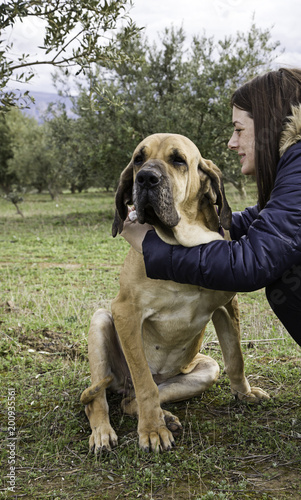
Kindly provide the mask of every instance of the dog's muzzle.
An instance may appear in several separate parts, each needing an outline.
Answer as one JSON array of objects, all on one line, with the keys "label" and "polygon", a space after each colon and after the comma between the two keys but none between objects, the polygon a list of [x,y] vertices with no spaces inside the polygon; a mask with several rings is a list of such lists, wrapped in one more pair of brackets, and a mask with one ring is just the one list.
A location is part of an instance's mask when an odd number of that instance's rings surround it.
[{"label": "dog's muzzle", "polygon": [[156,162],[151,162],[144,166],[136,175],[134,186],[134,203],[137,214],[138,222],[142,224],[146,222],[153,225],[159,222],[168,227],[173,227],[177,225],[179,221],[179,217],[174,207],[172,190],[169,178]]}]

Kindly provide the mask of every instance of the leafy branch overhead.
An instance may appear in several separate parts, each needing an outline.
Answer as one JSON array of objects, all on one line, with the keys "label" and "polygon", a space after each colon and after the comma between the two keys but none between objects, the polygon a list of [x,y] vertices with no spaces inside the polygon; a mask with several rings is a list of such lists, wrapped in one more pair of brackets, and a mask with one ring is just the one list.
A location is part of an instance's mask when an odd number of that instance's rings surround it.
[{"label": "leafy branch overhead", "polygon": [[[122,27],[124,44],[139,33],[140,29],[134,24],[128,14],[128,10],[131,5],[131,0],[91,0],[75,2],[70,2],[63,0],[52,0],[45,2],[39,0],[31,1],[8,1],[1,2],[0,9],[0,39],[3,47],[0,53],[0,81],[1,101],[4,106],[14,101],[14,94],[6,89],[8,82],[13,78],[18,82],[27,82],[35,75],[34,68],[41,65],[48,65],[58,68],[63,68],[67,75],[70,67],[75,68],[76,73],[87,71],[93,62],[98,64],[119,63],[128,59],[126,51],[116,43],[116,30]],[[13,43],[8,42],[20,22],[30,22],[33,18],[41,20],[44,29],[44,38],[38,56],[27,54],[16,55],[16,51]],[[38,36],[39,28],[35,27]]]}]

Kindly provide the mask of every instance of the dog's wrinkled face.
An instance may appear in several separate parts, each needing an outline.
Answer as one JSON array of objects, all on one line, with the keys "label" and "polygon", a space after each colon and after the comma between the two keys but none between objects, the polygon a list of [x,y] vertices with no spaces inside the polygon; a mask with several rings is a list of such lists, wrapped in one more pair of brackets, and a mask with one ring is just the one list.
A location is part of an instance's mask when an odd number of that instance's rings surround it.
[{"label": "dog's wrinkled face", "polygon": [[183,148],[180,140],[175,141],[174,136],[168,136],[162,140],[158,136],[154,137],[153,136],[139,145],[133,156],[133,170],[134,176],[133,199],[138,218],[138,222],[142,223],[146,222],[153,225],[162,224],[169,228],[176,226],[180,219],[180,214],[178,208],[179,196],[184,194],[186,190],[185,186],[187,182],[190,159],[187,158],[187,151]]},{"label": "dog's wrinkled face", "polygon": [[201,205],[220,205],[221,215],[225,215],[223,224],[226,229],[229,222],[228,206],[225,202],[220,172],[218,168],[211,162],[203,159],[197,147],[186,137],[175,134],[155,134],[148,137],[140,143],[134,152],[131,162],[121,174],[120,181],[116,195],[116,214],[113,226],[113,236],[122,230],[123,222],[127,215],[127,206],[134,203],[139,223],[146,222],[161,230],[167,232],[178,225],[181,220],[185,219],[186,224],[194,223],[200,212]]}]

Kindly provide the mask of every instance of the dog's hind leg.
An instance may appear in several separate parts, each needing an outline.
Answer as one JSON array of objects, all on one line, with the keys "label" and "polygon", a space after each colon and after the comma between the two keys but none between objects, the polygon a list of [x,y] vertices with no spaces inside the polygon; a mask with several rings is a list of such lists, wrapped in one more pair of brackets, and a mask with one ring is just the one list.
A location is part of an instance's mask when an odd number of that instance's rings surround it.
[{"label": "dog's hind leg", "polygon": [[[161,405],[168,402],[174,402],[189,399],[198,396],[211,387],[218,378],[219,374],[219,367],[216,361],[209,357],[198,353],[194,360],[192,371],[175,376],[163,382],[158,385],[160,401]],[[177,434],[182,428],[181,424],[178,418],[168,411],[164,410],[166,425],[173,434]]]},{"label": "dog's hind leg", "polygon": [[219,365],[215,360],[208,356],[198,353],[191,364],[191,367],[188,366],[186,370],[182,373],[158,384],[160,403],[172,402],[184,400],[198,396],[211,387],[218,378],[219,374]]},{"label": "dog's hind leg", "polygon": [[230,302],[223,307],[218,308],[213,314],[212,319],[219,341],[222,350],[226,372],[230,380],[231,386],[231,391],[236,397],[249,403],[258,402],[265,399],[269,399],[269,395],[262,389],[258,387],[251,387],[245,375],[244,368],[244,362],[240,342],[240,335],[239,316],[237,299],[236,295]]},{"label": "dog's hind leg", "polygon": [[126,383],[128,370],[124,357],[119,344],[116,332],[111,314],[107,310],[100,309],[93,315],[90,326],[88,340],[88,351],[91,374],[91,386],[82,393],[81,402],[86,405],[85,410],[87,416],[89,420],[92,432],[89,441],[90,450],[96,453],[103,448],[109,450],[117,444],[117,436],[114,430],[111,426],[109,418],[109,409],[106,396],[106,387],[117,391],[122,389]]},{"label": "dog's hind leg", "polygon": [[[182,373],[165,380],[161,381],[162,377],[154,375],[154,379],[158,386],[159,392],[160,406],[164,403],[180,401],[192,398],[198,396],[211,387],[218,378],[219,374],[219,366],[217,362],[210,357],[199,353],[195,356],[190,365],[185,368]],[[182,427],[179,419],[167,410],[163,410],[166,425],[171,432],[176,434],[180,431]],[[125,398],[122,403],[123,410],[128,414],[135,415],[139,412],[136,399]]]}]

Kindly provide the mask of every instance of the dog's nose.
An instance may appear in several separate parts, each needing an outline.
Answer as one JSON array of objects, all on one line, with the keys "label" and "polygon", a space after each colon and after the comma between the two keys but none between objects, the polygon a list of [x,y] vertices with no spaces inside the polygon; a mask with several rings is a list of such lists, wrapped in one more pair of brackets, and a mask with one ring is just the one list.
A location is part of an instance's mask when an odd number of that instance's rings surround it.
[{"label": "dog's nose", "polygon": [[136,181],[140,187],[144,188],[151,189],[157,186],[160,182],[161,174],[153,170],[141,169],[143,170],[139,171],[136,177]]}]

